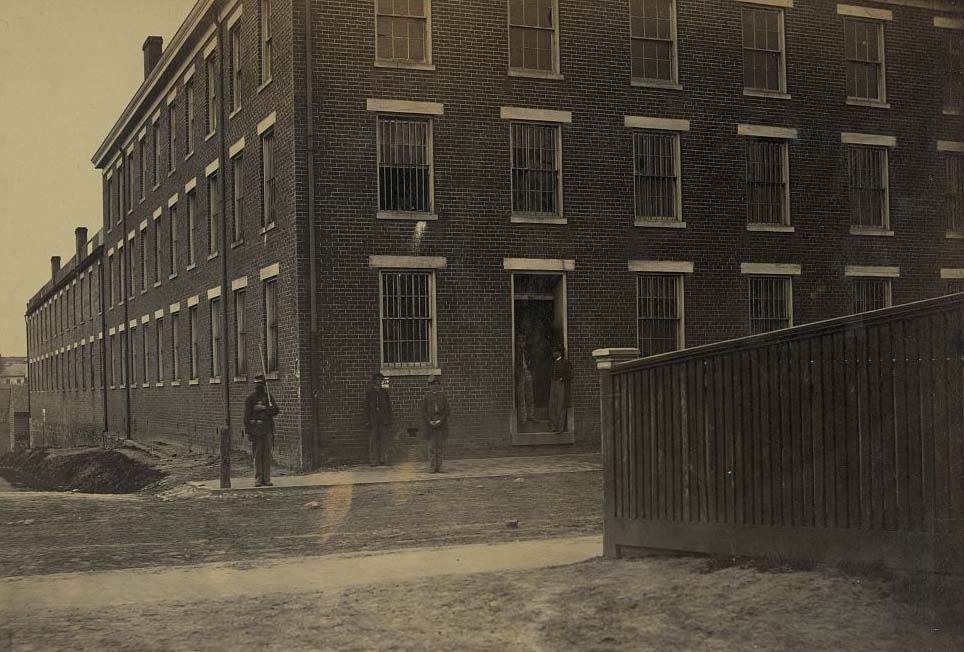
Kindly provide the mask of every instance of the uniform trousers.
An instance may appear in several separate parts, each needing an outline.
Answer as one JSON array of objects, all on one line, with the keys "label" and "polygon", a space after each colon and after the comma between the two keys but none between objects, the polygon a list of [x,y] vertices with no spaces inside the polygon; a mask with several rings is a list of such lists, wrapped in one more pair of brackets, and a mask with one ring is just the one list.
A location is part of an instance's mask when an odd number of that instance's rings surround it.
[{"label": "uniform trousers", "polygon": [[253,436],[252,443],[255,471],[255,476],[256,484],[267,484],[271,482],[271,470],[272,456],[273,434],[270,433],[262,435],[257,435]]}]

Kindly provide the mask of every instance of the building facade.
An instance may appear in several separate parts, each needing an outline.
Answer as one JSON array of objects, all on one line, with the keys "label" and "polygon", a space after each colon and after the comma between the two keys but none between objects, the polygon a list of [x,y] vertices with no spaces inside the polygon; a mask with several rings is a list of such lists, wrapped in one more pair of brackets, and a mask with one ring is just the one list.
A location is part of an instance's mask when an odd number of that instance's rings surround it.
[{"label": "building facade", "polygon": [[[451,445],[468,448],[598,442],[598,399],[592,349],[633,345],[650,355],[964,289],[964,14],[955,3],[933,0],[806,2],[787,0],[504,0],[200,0],[165,50],[154,36],[145,43],[145,81],[93,157],[104,181],[102,266],[103,418],[106,431],[214,447],[218,426],[229,424],[240,446],[239,413],[252,376],[264,368],[282,409],[275,454],[286,464],[302,468],[362,456],[367,447],[363,398],[373,371],[391,377],[398,443],[417,442],[418,404],[428,375],[440,375],[453,407]],[[546,415],[552,349],[563,348],[575,368],[566,432],[549,432]],[[43,300],[28,311],[28,330],[43,308]]]}]

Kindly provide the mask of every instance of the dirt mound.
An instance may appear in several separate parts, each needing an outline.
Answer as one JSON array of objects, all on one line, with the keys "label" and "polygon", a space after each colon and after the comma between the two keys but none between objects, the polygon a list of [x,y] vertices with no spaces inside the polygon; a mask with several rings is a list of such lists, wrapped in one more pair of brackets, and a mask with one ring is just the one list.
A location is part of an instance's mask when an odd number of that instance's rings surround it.
[{"label": "dirt mound", "polygon": [[6,454],[0,458],[0,467],[12,468],[29,477],[28,484],[34,490],[66,491],[75,490],[86,493],[134,493],[157,482],[166,474],[117,450],[84,449],[68,451],[31,450]]}]

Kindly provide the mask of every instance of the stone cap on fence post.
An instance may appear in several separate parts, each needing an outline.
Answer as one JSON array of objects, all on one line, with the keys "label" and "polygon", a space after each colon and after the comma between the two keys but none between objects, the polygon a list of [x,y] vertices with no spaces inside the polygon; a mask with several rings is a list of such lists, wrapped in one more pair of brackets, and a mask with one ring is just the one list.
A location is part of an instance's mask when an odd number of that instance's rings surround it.
[{"label": "stone cap on fence post", "polygon": [[591,353],[596,362],[597,370],[606,370],[611,369],[614,365],[636,359],[640,358],[640,352],[638,348],[628,347],[624,348],[608,348],[596,349]]}]

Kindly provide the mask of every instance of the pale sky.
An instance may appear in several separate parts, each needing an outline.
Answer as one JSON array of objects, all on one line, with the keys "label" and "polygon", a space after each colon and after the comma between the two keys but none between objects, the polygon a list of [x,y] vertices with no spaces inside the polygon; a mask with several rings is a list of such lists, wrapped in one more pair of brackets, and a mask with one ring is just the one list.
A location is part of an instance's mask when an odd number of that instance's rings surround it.
[{"label": "pale sky", "polygon": [[142,45],[147,35],[161,35],[166,45],[193,5],[195,0],[0,0],[0,207],[0,288],[4,289],[0,310],[0,355],[25,355],[26,349],[24,318],[26,301],[50,278],[50,256],[59,254],[65,262],[73,255],[75,226],[87,226],[92,236],[102,225],[101,178],[89,160],[143,80]]}]

